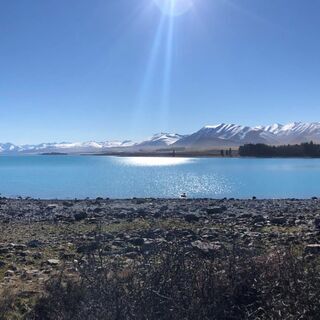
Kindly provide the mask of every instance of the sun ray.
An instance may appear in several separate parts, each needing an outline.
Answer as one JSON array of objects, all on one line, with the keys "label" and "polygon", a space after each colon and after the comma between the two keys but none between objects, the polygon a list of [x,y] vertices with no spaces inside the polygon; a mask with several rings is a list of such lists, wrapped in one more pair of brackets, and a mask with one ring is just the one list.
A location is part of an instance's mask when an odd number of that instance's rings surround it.
[{"label": "sun ray", "polygon": [[[157,79],[160,84],[159,88],[160,94],[158,106],[159,121],[162,127],[166,127],[168,122],[168,115],[171,101],[170,100],[172,84],[173,51],[174,37],[174,20],[177,16],[187,12],[193,6],[193,0],[154,0],[157,6],[161,9],[162,13],[151,47],[150,54],[146,64],[145,71],[138,97],[136,110],[134,110],[133,121],[133,130],[139,129],[137,127],[145,113],[146,109],[149,108],[148,101],[151,95],[152,84],[157,71],[158,71],[160,66],[157,64],[162,62],[161,71],[158,76]],[[163,58],[159,59],[160,54],[163,54]]]},{"label": "sun ray", "polygon": [[142,82],[141,88],[139,93],[137,107],[135,111],[134,119],[134,123],[138,123],[139,118],[143,113],[144,108],[146,107],[146,103],[148,99],[148,93],[155,71],[157,59],[160,51],[161,45],[161,40],[163,35],[166,17],[162,16],[159,23],[152,45],[148,61],[146,65],[145,73]]},{"label": "sun ray", "polygon": [[174,18],[169,18],[167,35],[166,40],[165,59],[163,71],[162,98],[162,102],[161,106],[162,108],[161,113],[161,118],[162,126],[165,127],[168,121],[168,113],[170,105],[170,99],[172,83],[172,69],[173,51],[173,47],[174,25]]}]

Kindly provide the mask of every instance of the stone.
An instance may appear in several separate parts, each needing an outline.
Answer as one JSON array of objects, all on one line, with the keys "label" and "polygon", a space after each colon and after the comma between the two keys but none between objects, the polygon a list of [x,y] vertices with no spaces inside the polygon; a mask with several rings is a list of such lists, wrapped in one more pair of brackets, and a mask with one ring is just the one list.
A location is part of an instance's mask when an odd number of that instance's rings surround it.
[{"label": "stone", "polygon": [[56,259],[51,259],[47,260],[47,263],[52,266],[56,266],[60,264],[60,260]]},{"label": "stone", "polygon": [[187,222],[195,222],[199,221],[199,216],[194,214],[186,214],[184,217]]},{"label": "stone", "polygon": [[129,241],[130,243],[136,246],[142,246],[144,243],[145,242],[143,238],[131,238]]},{"label": "stone", "polygon": [[0,256],[2,254],[6,254],[10,252],[11,251],[10,248],[6,247],[1,247],[0,250]]},{"label": "stone", "polygon": [[9,269],[9,270],[6,271],[4,275],[7,277],[11,277],[14,276],[15,272],[15,271]]},{"label": "stone", "polygon": [[281,216],[282,217],[274,217],[270,218],[270,223],[276,225],[285,225],[286,223],[286,218]]},{"label": "stone", "polygon": [[305,254],[320,254],[320,244],[310,244],[305,247]]},{"label": "stone", "polygon": [[23,244],[19,244],[11,243],[10,245],[13,249],[22,251],[27,249],[27,246]]},{"label": "stone", "polygon": [[320,216],[319,216],[315,218],[314,223],[314,224],[317,229],[320,229]]},{"label": "stone", "polygon": [[72,207],[73,205],[73,203],[68,201],[64,201],[63,204],[63,206],[68,207]]},{"label": "stone", "polygon": [[220,214],[227,210],[228,209],[224,206],[216,206],[208,208],[207,209],[207,213],[210,214]]},{"label": "stone", "polygon": [[252,218],[253,214],[252,216],[252,213],[243,213],[238,217],[244,219]]},{"label": "stone", "polygon": [[27,244],[28,247],[33,248],[37,248],[42,246],[43,244],[42,242],[36,239],[29,241]]},{"label": "stone", "polygon": [[52,210],[57,208],[59,206],[56,204],[48,204],[47,206],[47,210]]},{"label": "stone", "polygon": [[266,222],[265,221],[266,219],[261,215],[255,215],[253,218],[253,222],[256,223]]},{"label": "stone", "polygon": [[86,219],[88,216],[86,212],[82,212],[74,214],[74,217],[76,221],[80,221]]},{"label": "stone", "polygon": [[219,251],[221,249],[221,245],[218,245],[213,243],[205,242],[198,240],[191,243],[192,247],[196,248],[204,253],[211,253]]}]

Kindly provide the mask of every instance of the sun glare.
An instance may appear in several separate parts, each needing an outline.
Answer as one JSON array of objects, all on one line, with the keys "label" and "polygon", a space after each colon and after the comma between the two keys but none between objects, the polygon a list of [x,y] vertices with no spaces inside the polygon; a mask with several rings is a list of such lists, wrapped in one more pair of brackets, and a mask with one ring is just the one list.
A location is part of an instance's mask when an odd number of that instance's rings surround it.
[{"label": "sun glare", "polygon": [[153,0],[156,4],[161,10],[164,14],[172,16],[176,16],[181,15],[187,12],[193,5],[193,0]]},{"label": "sun glare", "polygon": [[163,166],[173,166],[182,165],[193,161],[193,159],[189,158],[184,158],[162,157],[127,157],[123,158],[119,157],[121,158],[116,158],[117,162],[119,162],[125,165],[130,166],[146,167]]}]

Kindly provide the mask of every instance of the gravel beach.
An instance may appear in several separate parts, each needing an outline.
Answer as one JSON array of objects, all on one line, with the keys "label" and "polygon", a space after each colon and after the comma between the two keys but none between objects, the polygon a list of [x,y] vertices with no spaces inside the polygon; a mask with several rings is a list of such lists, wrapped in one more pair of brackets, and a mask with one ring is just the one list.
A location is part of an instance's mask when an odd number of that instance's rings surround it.
[{"label": "gravel beach", "polygon": [[300,251],[303,256],[320,256],[320,200],[316,198],[303,200],[295,199],[262,200],[258,199],[243,200],[231,199],[140,199],[114,200],[98,198],[94,200],[45,200],[0,198],[0,291],[3,292],[9,288],[25,297],[31,297],[40,293],[47,280],[62,270],[67,277],[77,278],[77,269],[74,264],[85,253],[91,250],[97,236],[103,245],[103,255],[107,257],[121,257],[125,260],[131,261],[163,244],[177,244],[204,254],[217,256],[235,244],[247,250],[272,250],[278,247],[293,247]]}]

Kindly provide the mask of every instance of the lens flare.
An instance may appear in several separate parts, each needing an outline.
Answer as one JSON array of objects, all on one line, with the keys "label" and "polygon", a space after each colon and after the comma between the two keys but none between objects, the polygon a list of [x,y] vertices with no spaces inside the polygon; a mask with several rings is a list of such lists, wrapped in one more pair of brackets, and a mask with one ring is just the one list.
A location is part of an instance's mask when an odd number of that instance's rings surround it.
[{"label": "lens flare", "polygon": [[193,5],[193,0],[153,0],[156,4],[161,10],[164,14],[172,16],[176,16],[181,15],[187,12]]}]

